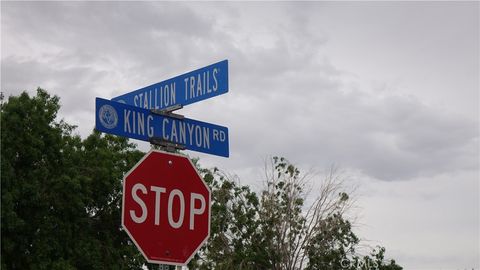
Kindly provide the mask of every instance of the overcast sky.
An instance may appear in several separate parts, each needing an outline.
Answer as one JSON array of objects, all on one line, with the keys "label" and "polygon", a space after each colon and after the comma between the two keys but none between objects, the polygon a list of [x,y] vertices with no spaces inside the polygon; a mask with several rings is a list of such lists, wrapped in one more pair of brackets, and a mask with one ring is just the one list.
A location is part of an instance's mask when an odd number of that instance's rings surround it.
[{"label": "overcast sky", "polygon": [[[110,98],[225,59],[229,60],[229,93],[187,107],[180,111],[188,117],[229,127],[230,159],[186,151],[192,156],[200,157],[203,166],[216,166],[240,177],[242,183],[260,187],[264,158],[274,155],[284,156],[303,169],[314,168],[320,171],[334,164],[346,171],[354,183],[359,185],[360,220],[356,230],[368,245],[385,245],[387,254],[407,269],[480,269],[479,214],[479,60],[479,2],[218,2],[214,3],[172,2],[10,2],[1,1],[1,89],[7,97],[25,90],[33,95],[39,86],[60,97],[62,106],[60,117],[78,126],[77,132],[85,138],[94,127],[94,97]],[[148,143],[138,142],[140,149],[149,150]]]}]

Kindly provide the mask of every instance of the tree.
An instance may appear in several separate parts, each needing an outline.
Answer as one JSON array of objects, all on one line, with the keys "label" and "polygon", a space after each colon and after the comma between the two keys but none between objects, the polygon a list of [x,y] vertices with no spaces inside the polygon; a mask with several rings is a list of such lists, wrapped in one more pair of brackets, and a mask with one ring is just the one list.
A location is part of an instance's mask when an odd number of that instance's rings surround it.
[{"label": "tree", "polygon": [[261,237],[261,233],[258,229],[259,223],[258,216],[259,206],[259,201],[257,195],[247,186],[239,186],[235,180],[231,180],[231,178],[217,169],[210,170],[197,167],[204,179],[210,187],[212,192],[211,223],[210,239],[206,244],[189,264],[189,269],[268,269],[269,264],[266,260],[267,256],[264,249],[258,244],[257,240]]},{"label": "tree", "polygon": [[127,235],[120,231],[120,221],[121,181],[123,174],[140,159],[143,153],[135,150],[135,146],[124,139],[111,136],[101,136],[97,131],[83,141],[79,136],[72,135],[74,127],[56,119],[60,106],[58,97],[49,95],[46,91],[38,88],[36,96],[30,97],[26,92],[17,97],[11,97],[1,108],[1,185],[1,197],[2,269],[140,269],[145,262],[130,242]]},{"label": "tree", "polygon": [[[370,255],[360,255],[356,250],[360,239],[353,233],[350,221],[345,218],[345,213],[351,208],[353,201],[346,191],[343,179],[333,169],[324,179],[313,202],[306,208],[305,202],[307,198],[306,185],[308,181],[308,175],[302,174],[299,169],[284,158],[274,157],[265,170],[265,186],[259,195],[251,191],[249,187],[239,185],[238,179],[230,177],[216,169],[211,171],[203,169],[204,178],[211,185],[213,202],[212,211],[212,230],[210,240],[190,264],[191,269],[310,269],[403,269],[392,260],[388,264],[384,262],[384,248],[373,249]],[[378,268],[368,268],[373,266]]]}]

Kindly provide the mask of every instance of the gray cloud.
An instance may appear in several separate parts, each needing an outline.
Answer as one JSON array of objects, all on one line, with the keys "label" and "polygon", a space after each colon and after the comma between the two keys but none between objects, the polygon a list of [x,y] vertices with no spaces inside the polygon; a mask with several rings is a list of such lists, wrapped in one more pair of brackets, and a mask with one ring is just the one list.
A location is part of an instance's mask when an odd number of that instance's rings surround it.
[{"label": "gray cloud", "polygon": [[478,124],[425,105],[415,99],[387,93],[392,89],[385,89],[380,93],[352,86],[352,76],[334,66],[323,51],[328,40],[322,28],[312,27],[312,16],[327,12],[310,3],[296,5],[285,3],[274,5],[268,3],[230,4],[184,4],[157,2],[74,2],[18,3],[2,3],[7,9],[2,18],[2,28],[7,34],[2,53],[2,88],[17,91],[41,86],[61,95],[64,113],[84,113],[92,109],[94,96],[111,97],[186,71],[184,65],[198,67],[216,61],[220,55],[230,59],[231,92],[226,102],[219,101],[216,106],[194,109],[200,116],[209,115],[205,120],[229,125],[232,132],[232,154],[240,159],[247,159],[252,154],[259,156],[275,154],[297,157],[299,162],[325,165],[335,163],[361,170],[370,175],[386,180],[406,179],[424,174],[433,174],[449,170],[475,167],[477,153],[473,150],[478,143]]},{"label": "gray cloud", "polygon": [[[428,248],[431,238],[447,233],[451,237],[461,227],[465,235],[457,242],[466,246],[461,251],[465,259],[448,258],[449,265],[472,261],[470,234],[478,235],[478,224],[470,221],[472,214],[466,210],[479,193],[471,188],[479,169],[478,74],[479,45],[478,2],[436,3],[410,2],[341,2],[250,2],[246,3],[224,2],[2,2],[1,19],[2,39],[1,88],[8,95],[40,86],[61,97],[61,116],[78,125],[81,135],[87,136],[93,127],[95,96],[109,98],[224,59],[229,59],[230,93],[183,109],[181,113],[188,117],[229,127],[231,157],[226,159],[193,153],[188,154],[201,157],[201,163],[218,167],[241,176],[244,183],[258,185],[261,173],[255,173],[267,155],[282,155],[304,168],[338,166],[376,180],[365,184],[370,191],[367,212],[371,214],[370,222],[385,230],[373,230],[373,238],[378,237],[410,266],[426,266],[431,258],[446,257],[449,249],[435,244],[439,255],[430,257],[409,245],[408,241],[421,239]],[[425,202],[431,200],[448,206],[451,199],[464,209],[450,209],[448,214]],[[473,226],[463,227],[448,223],[451,217],[469,221]],[[435,232],[428,235],[417,233],[417,225],[425,230],[435,227]],[[432,193],[430,185],[449,183]],[[426,217],[432,212],[437,219],[429,224]],[[402,224],[389,208],[402,214]],[[438,227],[436,223],[449,224],[448,228]],[[452,195],[448,191],[458,186],[458,191]],[[139,143],[142,149],[148,149],[147,143]],[[397,236],[397,230],[411,234]],[[472,192],[466,196],[461,195],[467,190]],[[403,200],[410,202],[408,210]],[[409,230],[398,227],[410,225]]]},{"label": "gray cloud", "polygon": [[[249,103],[250,107],[244,108],[229,108],[239,112],[231,115],[243,115],[244,122],[236,121],[232,124],[246,136],[241,136],[236,153],[248,157],[250,152],[259,155],[263,153],[278,154],[296,157],[298,162],[326,166],[332,163],[338,163],[344,166],[360,169],[365,173],[384,180],[407,179],[424,174],[429,175],[457,169],[472,169],[477,167],[478,124],[472,121],[444,113],[402,96],[381,98],[361,92],[353,92],[346,94],[339,91],[340,83],[324,83],[319,75],[318,82],[313,81],[310,85],[318,85],[319,88],[309,89],[277,87],[274,94],[265,100],[254,99],[240,104]],[[274,108],[268,104],[276,104]]]},{"label": "gray cloud", "polygon": [[[267,154],[277,151],[311,160],[319,159],[321,163],[329,160],[362,169],[376,177],[394,179],[431,171],[436,167],[445,168],[442,164],[461,165],[451,159],[462,158],[476,141],[475,124],[428,107],[415,100],[397,96],[378,97],[368,92],[352,89],[346,82],[349,76],[332,65],[322,50],[328,41],[322,31],[308,26],[314,9],[287,3],[273,6],[267,3],[220,5],[222,15],[217,19],[209,15],[214,5],[161,3],[103,2],[50,3],[5,3],[9,10],[4,14],[2,26],[8,35],[2,61],[3,86],[10,90],[41,86],[62,94],[66,112],[80,110],[95,94],[107,97],[154,82],[155,77],[174,75],[166,70],[180,70],[183,62],[201,65],[201,59],[214,59],[218,54],[228,56],[231,66],[232,103],[227,107],[210,108],[221,122],[232,123],[243,135],[238,142],[232,141],[240,149],[260,137],[269,140],[255,150]],[[31,44],[25,48],[34,50],[34,59],[25,59],[27,52],[13,50],[12,45],[24,43]],[[278,25],[267,23],[282,18]],[[262,17],[250,16],[260,11]],[[297,11],[285,13],[285,8]],[[315,158],[316,152],[324,158]],[[244,119],[256,119],[253,123]],[[231,16],[237,20],[227,20]]]}]

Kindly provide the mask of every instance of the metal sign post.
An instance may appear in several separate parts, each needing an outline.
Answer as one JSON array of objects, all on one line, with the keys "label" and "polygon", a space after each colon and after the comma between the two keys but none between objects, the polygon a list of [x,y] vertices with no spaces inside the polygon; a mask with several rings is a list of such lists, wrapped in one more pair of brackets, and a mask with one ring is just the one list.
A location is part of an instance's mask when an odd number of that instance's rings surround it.
[{"label": "metal sign post", "polygon": [[[154,146],[159,146],[162,151],[173,153],[179,150],[184,150],[187,148],[183,145],[174,143],[170,141],[156,139],[152,138],[150,141],[151,149],[154,149]],[[156,114],[170,117],[178,119],[183,119],[185,116],[172,113],[174,111],[184,107],[181,105],[177,105],[163,110],[159,110],[151,109],[152,113]],[[170,270],[171,265],[165,264],[159,264],[159,270]],[[175,266],[176,270],[182,270],[182,266]]]},{"label": "metal sign post", "polygon": [[[159,146],[162,151],[173,153],[179,150],[184,150],[187,148],[183,145],[179,144],[169,141],[160,139],[150,138],[151,149],[154,149],[154,146]],[[151,109],[152,113],[169,117],[177,119],[184,119],[184,116],[182,115],[171,113],[184,107],[181,105],[176,105],[163,110]],[[170,265],[166,264],[159,264],[159,270],[170,270]],[[182,266],[175,266],[176,270],[182,270]]]}]

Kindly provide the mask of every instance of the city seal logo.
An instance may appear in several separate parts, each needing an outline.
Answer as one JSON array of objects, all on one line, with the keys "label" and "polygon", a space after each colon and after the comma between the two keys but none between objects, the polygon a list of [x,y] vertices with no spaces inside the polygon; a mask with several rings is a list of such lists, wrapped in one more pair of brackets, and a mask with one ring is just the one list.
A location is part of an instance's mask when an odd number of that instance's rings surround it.
[{"label": "city seal logo", "polygon": [[99,118],[101,123],[104,127],[108,129],[112,129],[116,127],[118,122],[118,116],[116,111],[112,106],[108,105],[103,105],[99,110]]}]

